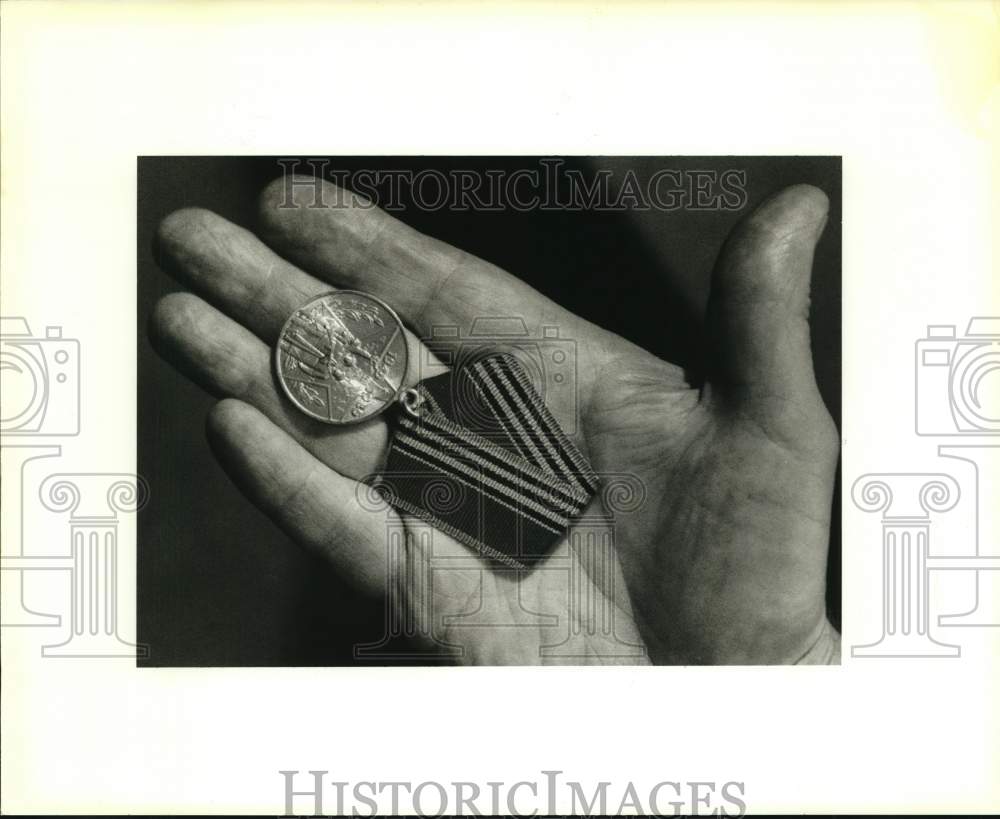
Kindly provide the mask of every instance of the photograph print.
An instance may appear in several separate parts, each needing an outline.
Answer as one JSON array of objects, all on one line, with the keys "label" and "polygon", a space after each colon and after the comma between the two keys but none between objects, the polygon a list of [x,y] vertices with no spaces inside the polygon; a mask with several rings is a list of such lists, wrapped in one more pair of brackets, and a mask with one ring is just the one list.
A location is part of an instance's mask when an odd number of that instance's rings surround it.
[{"label": "photograph print", "polygon": [[138,522],[138,640],[149,648],[141,666],[319,666],[617,664],[698,665],[839,664],[840,658],[841,159],[829,156],[597,157],[564,156],[144,156],[137,162],[138,470],[152,490]]}]

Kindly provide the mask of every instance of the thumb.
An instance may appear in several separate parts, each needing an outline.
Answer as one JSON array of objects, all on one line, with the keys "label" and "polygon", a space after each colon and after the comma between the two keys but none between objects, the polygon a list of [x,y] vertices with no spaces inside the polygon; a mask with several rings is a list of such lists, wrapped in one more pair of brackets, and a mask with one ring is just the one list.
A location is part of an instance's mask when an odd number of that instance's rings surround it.
[{"label": "thumb", "polygon": [[736,226],[723,246],[713,274],[707,317],[711,350],[708,376],[713,395],[753,410],[756,417],[763,414],[769,422],[780,421],[790,408],[812,407],[820,399],[813,372],[808,319],[810,282],[814,249],[826,223],[829,201],[822,191],[806,184],[786,188],[766,201]]}]

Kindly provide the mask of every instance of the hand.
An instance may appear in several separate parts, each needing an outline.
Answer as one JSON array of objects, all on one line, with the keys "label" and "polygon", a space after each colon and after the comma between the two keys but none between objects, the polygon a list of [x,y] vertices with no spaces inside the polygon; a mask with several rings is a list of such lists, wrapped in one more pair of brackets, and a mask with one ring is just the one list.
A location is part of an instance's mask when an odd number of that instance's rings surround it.
[{"label": "hand", "polygon": [[[565,637],[568,617],[583,646],[572,662],[635,662],[637,645],[656,663],[785,663],[835,660],[838,638],[825,616],[825,578],[838,434],[816,388],[811,361],[808,310],[812,254],[826,220],[827,198],[815,188],[800,185],[780,192],[737,226],[722,249],[714,272],[706,326],[709,368],[703,384],[689,385],[681,369],[564,310],[501,269],[406,227],[362,198],[325,184],[323,200],[348,206],[311,208],[313,191],[297,185],[292,205],[280,180],[264,190],[260,202],[261,239],[208,211],[188,209],[169,215],[160,226],[156,250],[162,266],[197,293],[164,296],[151,319],[151,337],[159,352],[220,398],[207,421],[210,443],[227,472],[252,501],[299,543],[322,554],[349,580],[377,594],[388,588],[424,632],[461,649],[461,662],[516,665],[558,660],[541,649]],[[435,570],[433,584],[416,582],[431,557],[411,538],[404,566],[386,567],[386,521],[413,527],[415,520],[359,501],[358,480],[382,467],[388,441],[387,425],[381,418],[348,429],[327,426],[302,415],[280,394],[271,369],[271,348],[285,319],[299,306],[333,286],[367,291],[389,303],[408,325],[411,381],[419,375],[418,357],[433,358],[417,338],[441,323],[468,329],[478,316],[521,316],[532,334],[551,324],[577,343],[578,395],[555,395],[549,408],[563,423],[579,402],[580,424],[575,440],[599,473],[631,473],[645,486],[645,504],[615,518],[615,559],[609,567],[560,542],[552,557],[531,573],[499,571],[441,532],[435,533],[434,554],[462,558],[459,569]],[[479,608],[520,618],[522,625],[466,628],[454,617]],[[584,584],[579,596],[597,607],[569,605],[566,565]],[[595,627],[595,610],[614,613],[614,632]],[[556,626],[530,613],[558,615]]]}]

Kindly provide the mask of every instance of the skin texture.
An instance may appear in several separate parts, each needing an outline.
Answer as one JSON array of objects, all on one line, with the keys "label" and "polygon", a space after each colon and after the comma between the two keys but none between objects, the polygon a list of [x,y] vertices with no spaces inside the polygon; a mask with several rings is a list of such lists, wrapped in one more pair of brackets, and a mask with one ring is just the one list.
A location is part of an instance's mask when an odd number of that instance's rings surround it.
[{"label": "skin texture", "polygon": [[[193,292],[164,296],[150,318],[150,335],[159,353],[220,399],[207,420],[209,442],[224,468],[243,492],[297,542],[319,553],[352,582],[376,595],[386,590],[425,633],[450,646],[458,662],[475,664],[598,663],[753,664],[838,661],[840,641],[825,615],[825,578],[838,434],[815,386],[807,315],[813,250],[826,222],[827,198],[816,187],[793,186],[768,199],[734,229],[721,250],[713,276],[706,326],[709,368],[704,384],[688,385],[683,370],[568,312],[496,266],[412,230],[360,197],[323,182],[320,199],[311,185],[288,186],[279,179],[261,194],[257,236],[205,210],[187,209],[170,214],[159,227],[155,251],[160,265]],[[285,401],[271,371],[271,348],[286,317],[307,300],[334,287],[367,291],[392,305],[409,329],[409,384],[425,376],[434,356],[420,341],[437,324],[458,325],[466,334],[478,316],[521,316],[532,335],[553,324],[577,344],[578,390],[552,396],[549,407],[563,425],[579,410],[576,442],[600,474],[626,474],[645,496],[632,511],[608,510],[606,497],[595,497],[590,513],[615,511],[615,559],[609,567],[563,540],[548,561],[531,573],[498,570],[443,533],[434,533],[434,559],[454,558],[455,569],[434,570],[432,584],[418,582],[430,557],[412,540],[399,566],[386,561],[386,524],[415,525],[366,495],[357,481],[382,466],[389,437],[384,419],[342,429],[311,420]],[[454,617],[478,610],[485,625],[469,629]],[[566,639],[567,619],[576,638],[561,654],[544,648]],[[566,566],[582,581],[580,595],[569,597]]]}]

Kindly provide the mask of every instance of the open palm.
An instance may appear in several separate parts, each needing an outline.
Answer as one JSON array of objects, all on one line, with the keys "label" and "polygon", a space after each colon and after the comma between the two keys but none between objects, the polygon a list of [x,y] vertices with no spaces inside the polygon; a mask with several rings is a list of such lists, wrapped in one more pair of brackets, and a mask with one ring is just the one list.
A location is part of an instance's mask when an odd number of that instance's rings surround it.
[{"label": "open palm", "polygon": [[[550,662],[771,663],[832,660],[838,640],[825,615],[824,594],[830,511],[839,440],[813,380],[808,325],[809,284],[813,250],[826,220],[827,198],[813,187],[795,186],[770,199],[734,230],[720,254],[713,280],[706,332],[710,366],[705,382],[690,386],[682,371],[619,337],[576,317],[493,265],[418,233],[353,194],[278,180],[260,196],[260,238],[205,210],[187,209],[169,215],[160,226],[156,248],[161,265],[198,294],[174,293],[159,302],[150,325],[158,351],[222,399],[209,416],[209,440],[227,472],[249,497],[299,543],[324,555],[348,579],[375,594],[386,590],[418,632],[463,662],[503,664]],[[534,336],[550,325],[577,345],[577,389],[545,396],[557,421],[580,418],[574,438],[607,486],[549,558],[533,571],[499,570],[441,532],[423,538],[427,526],[384,506],[357,482],[382,467],[390,434],[384,419],[341,429],[308,419],[280,396],[272,373],[270,349],[285,319],[303,303],[334,286],[362,290],[389,302],[409,327],[410,383],[427,376],[437,359],[420,341],[437,325],[456,325],[467,333],[477,317],[520,317]],[[409,530],[401,550],[388,549],[387,531]],[[631,496],[616,505],[615,490],[624,487]]]}]

